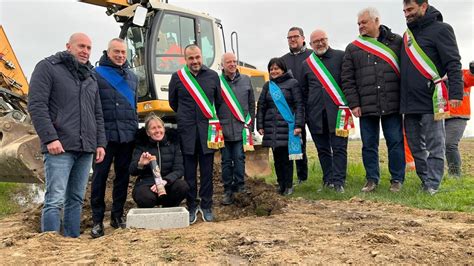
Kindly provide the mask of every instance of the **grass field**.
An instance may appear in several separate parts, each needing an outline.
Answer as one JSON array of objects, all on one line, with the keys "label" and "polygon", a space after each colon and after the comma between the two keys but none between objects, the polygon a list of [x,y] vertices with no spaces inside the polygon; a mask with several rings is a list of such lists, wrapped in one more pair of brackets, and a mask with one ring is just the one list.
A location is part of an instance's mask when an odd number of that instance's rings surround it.
[{"label": "grass field", "polygon": [[[474,161],[474,155],[470,151],[474,150],[474,140],[470,139],[463,139],[461,142],[461,151],[463,159],[463,175],[461,179],[448,178],[445,174],[439,192],[433,196],[426,193],[421,192],[420,187],[421,182],[415,172],[408,172],[406,176],[404,185],[400,193],[393,193],[389,192],[390,180],[387,163],[387,152],[383,139],[380,144],[380,155],[381,181],[376,191],[372,193],[363,193],[359,191],[365,183],[365,171],[362,162],[360,141],[350,141],[348,151],[348,171],[344,195],[328,189],[318,192],[317,191],[322,185],[322,172],[319,163],[316,150],[313,142],[308,142],[307,148],[309,175],[308,181],[301,185],[295,187],[295,192],[292,197],[301,197],[316,200],[320,199],[345,200],[355,197],[374,201],[391,202],[418,208],[455,211],[474,212],[474,170],[472,166]],[[267,182],[276,183],[276,176],[266,177]]]},{"label": "grass field", "polygon": [[14,193],[18,188],[20,185],[13,183],[4,183],[0,182],[0,217],[14,212],[17,211],[19,206],[15,202],[12,198],[14,194]]}]

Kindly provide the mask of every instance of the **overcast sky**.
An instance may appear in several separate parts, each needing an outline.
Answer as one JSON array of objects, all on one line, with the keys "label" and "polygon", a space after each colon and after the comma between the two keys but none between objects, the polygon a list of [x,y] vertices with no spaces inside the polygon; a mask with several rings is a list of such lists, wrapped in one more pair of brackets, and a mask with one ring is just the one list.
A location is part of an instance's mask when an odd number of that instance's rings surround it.
[{"label": "overcast sky", "polygon": [[[369,6],[377,7],[381,15],[381,21],[395,32],[401,34],[406,27],[402,9],[402,0],[361,0],[326,1],[314,0],[304,1],[222,0],[218,1],[190,0],[168,0],[174,5],[206,13],[222,20],[227,38],[233,30],[239,33],[239,50],[241,59],[265,70],[270,58],[282,55],[288,51],[286,37],[288,29],[292,26],[302,26],[308,39],[311,31],[318,28],[326,30],[330,39],[330,44],[333,48],[342,50],[358,35],[357,16],[358,11]],[[105,9],[71,0],[0,0],[0,23],[4,28],[19,60],[23,70],[29,79],[36,63],[42,59],[65,48],[65,44],[72,32],[84,32],[90,36],[93,42],[93,51],[90,62],[96,62],[110,39],[119,36],[119,26],[112,17],[106,16]],[[472,0],[430,0],[429,3],[438,9],[443,15],[444,21],[453,25],[462,59],[463,68],[467,68],[469,62],[474,60],[474,5]],[[471,121],[464,135],[474,136],[474,122]]]}]

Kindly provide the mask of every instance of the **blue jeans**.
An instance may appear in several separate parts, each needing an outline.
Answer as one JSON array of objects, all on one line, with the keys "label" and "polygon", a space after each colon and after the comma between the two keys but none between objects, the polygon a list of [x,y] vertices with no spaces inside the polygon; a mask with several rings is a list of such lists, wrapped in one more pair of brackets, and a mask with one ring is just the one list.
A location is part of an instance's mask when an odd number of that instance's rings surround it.
[{"label": "blue jeans", "polygon": [[225,147],[221,150],[222,160],[221,164],[222,170],[222,179],[225,193],[230,193],[244,187],[245,161],[245,154],[243,148],[243,141],[225,141]]},{"label": "blue jeans", "polygon": [[462,137],[467,124],[468,119],[458,118],[445,119],[446,144],[446,149],[445,153],[448,167],[448,174],[455,176],[461,176],[461,166],[462,162],[459,150],[459,143]]},{"label": "blue jeans", "polygon": [[444,173],[445,138],[444,121],[434,121],[434,114],[406,114],[404,121],[407,140],[415,161],[416,171],[421,180],[423,188],[429,188],[438,189]]},{"label": "blue jeans", "polygon": [[402,126],[402,116],[398,114],[389,114],[391,115],[379,116],[368,116],[360,118],[360,127],[362,142],[363,143],[362,152],[363,161],[366,172],[366,178],[368,181],[372,181],[378,184],[380,179],[379,153],[380,121],[388,150],[389,171],[391,175],[391,183],[395,182],[404,183],[406,162],[405,164],[404,144]]},{"label": "blue jeans", "polygon": [[44,154],[44,164],[46,180],[46,190],[41,220],[41,228],[42,232],[53,231],[59,232],[61,224],[61,212],[64,208],[64,216],[63,220],[64,236],[71,237],[79,237],[80,233],[80,227],[82,206],[88,181],[89,172],[92,166],[93,154],[81,152],[66,152],[58,155]]}]

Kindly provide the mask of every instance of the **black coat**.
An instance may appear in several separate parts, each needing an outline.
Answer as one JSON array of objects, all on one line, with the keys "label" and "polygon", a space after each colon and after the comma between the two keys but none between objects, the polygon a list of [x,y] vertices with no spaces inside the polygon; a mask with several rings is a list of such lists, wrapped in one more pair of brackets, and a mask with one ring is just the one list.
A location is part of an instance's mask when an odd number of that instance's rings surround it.
[{"label": "black coat", "polygon": [[[449,81],[447,84],[449,87],[449,99],[455,99],[462,100],[463,96],[463,86],[461,66],[459,53],[453,29],[449,24],[443,22],[442,14],[432,6],[429,6],[424,16],[413,22],[408,25],[420,47],[434,63],[441,77],[447,74]],[[433,105],[432,98],[434,90],[434,83],[422,76],[409,59],[404,48],[401,49],[401,89],[400,112],[404,114],[433,114]]]},{"label": "black coat", "polygon": [[[342,69],[341,80],[342,78],[342,88],[348,102],[350,108],[361,107],[362,116],[378,116],[399,113],[400,101],[400,81],[398,76],[391,66],[381,58],[358,47],[351,42],[346,48]],[[388,27],[381,25],[379,29],[380,33],[378,41],[386,45],[399,57],[402,44],[402,39],[399,35],[392,33]]]},{"label": "black coat", "polygon": [[[311,134],[323,134],[323,112],[326,111],[329,132],[334,133],[335,130],[338,107],[334,102],[311,69],[306,61],[302,63],[303,70],[301,87],[303,88],[305,99],[305,110],[306,122],[310,130]],[[333,77],[338,85],[341,86],[341,80],[340,76],[341,72],[341,68],[344,52],[340,50],[336,50],[329,48],[325,54],[319,57]]]},{"label": "black coat", "polygon": [[63,51],[42,60],[37,64],[32,74],[28,99],[28,110],[37,133],[41,141],[41,149],[43,153],[48,153],[46,144],[59,139],[65,151],[88,152],[95,152],[98,146],[105,147],[106,143],[103,118],[101,104],[97,82],[95,77],[90,69],[79,74],[78,63],[69,52]]},{"label": "black coat", "polygon": [[[213,153],[215,150],[207,148],[208,129],[209,121],[204,115],[198,105],[189,93],[175,72],[173,74],[169,83],[169,102],[171,107],[176,113],[178,131],[182,145],[182,151],[184,155],[191,155],[195,154],[195,148],[196,138],[200,138],[201,147],[204,154]],[[217,73],[203,65],[201,69],[195,78],[202,88],[210,101],[215,104],[216,110],[219,110],[221,104],[220,87],[220,81]]]},{"label": "black coat", "polygon": [[[242,75],[237,72],[232,82],[227,76],[226,79],[229,85],[233,91],[243,110],[245,117],[249,112],[252,119],[252,122],[250,126],[250,131],[253,132],[253,127],[255,116],[255,99],[253,90],[250,78],[246,75]],[[219,119],[222,126],[225,141],[242,141],[242,131],[244,127],[244,124],[235,118],[235,117],[225,102],[222,103],[220,107],[218,114]]]},{"label": "black coat", "polygon": [[301,83],[303,77],[302,76],[303,69],[302,68],[302,62],[313,52],[312,50],[305,47],[303,51],[299,53],[295,54],[296,53],[289,52],[281,57],[284,61],[286,65],[288,70],[291,70],[292,73],[294,78],[300,83]]},{"label": "black coat", "polygon": [[138,164],[140,157],[143,152],[148,152],[157,157],[157,162],[160,166],[162,178],[166,180],[168,184],[172,184],[177,179],[181,178],[184,174],[183,158],[181,152],[176,130],[171,129],[167,129],[165,136],[160,142],[156,142],[149,138],[146,132],[145,128],[141,128],[136,135],[135,147],[129,169],[131,176],[138,176],[136,184],[140,183],[140,185],[144,184],[151,185],[155,184],[153,174],[150,165],[146,165],[143,169],[138,169]]},{"label": "black coat", "polygon": [[[288,124],[280,114],[273,100],[269,91],[269,82],[265,82],[257,104],[257,129],[264,129],[264,133],[262,145],[266,147],[283,147],[288,146]],[[299,128],[304,129],[304,110],[302,94],[297,80],[293,78],[291,72],[287,72],[274,80],[273,80],[280,88],[289,106],[295,114],[295,128]]]},{"label": "black coat", "polygon": [[[105,125],[105,130],[107,141],[122,143],[125,143],[133,141],[138,127],[138,119],[136,105],[132,107],[125,97],[121,94],[107,81],[103,78],[100,74],[96,73],[99,89]],[[112,67],[117,73],[125,79],[129,86],[133,90],[135,97],[135,104],[137,100],[136,94],[138,83],[138,79],[134,73],[129,69],[127,61],[123,66],[115,65],[108,57],[105,51],[99,62],[100,66]]]}]

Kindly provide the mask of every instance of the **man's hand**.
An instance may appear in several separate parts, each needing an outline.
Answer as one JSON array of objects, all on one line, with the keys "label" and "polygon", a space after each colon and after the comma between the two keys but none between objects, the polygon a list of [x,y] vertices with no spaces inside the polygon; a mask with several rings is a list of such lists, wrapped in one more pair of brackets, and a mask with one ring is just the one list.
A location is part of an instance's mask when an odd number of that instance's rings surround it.
[{"label": "man's hand", "polygon": [[300,135],[302,131],[302,129],[300,128],[295,128],[294,131],[294,135]]},{"label": "man's hand", "polygon": [[258,130],[259,134],[263,136],[264,134],[264,129],[260,129]]},{"label": "man's hand", "polygon": [[461,100],[451,99],[453,100],[449,100],[449,103],[452,108],[455,108],[461,106],[462,102]]},{"label": "man's hand", "polygon": [[361,109],[360,107],[356,107],[350,110],[352,111],[352,112],[355,117],[361,117]]},{"label": "man's hand", "polygon": [[105,149],[102,147],[98,147],[96,150],[96,161],[94,162],[99,163],[100,163],[104,160],[105,154]]},{"label": "man's hand", "polygon": [[54,140],[56,141],[51,142],[48,144],[47,145],[48,152],[53,155],[57,155],[65,152],[61,143],[59,140]]}]

